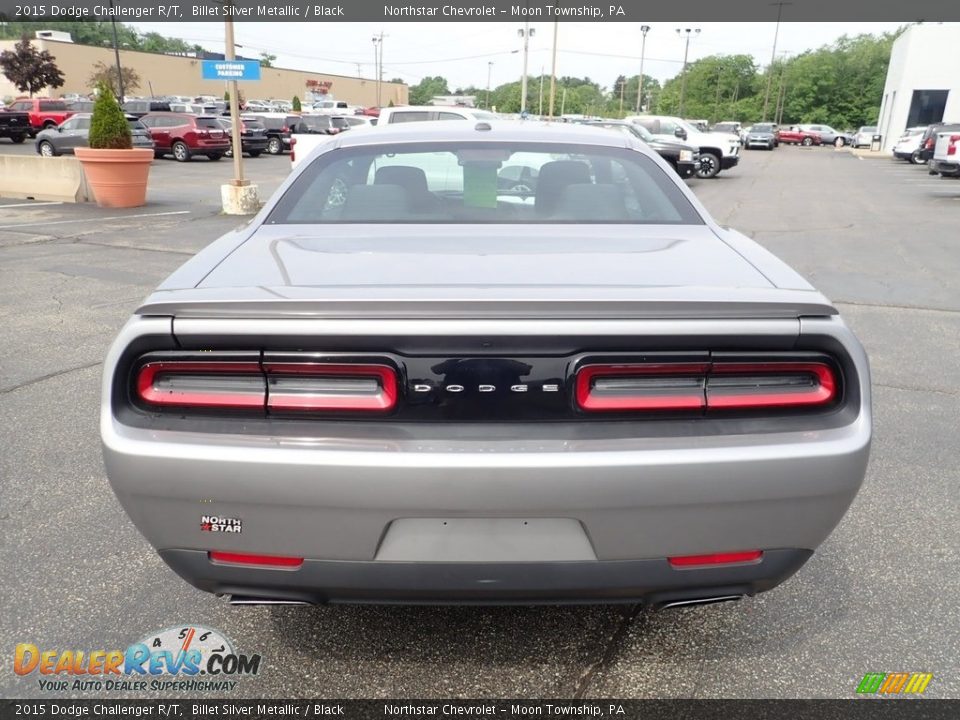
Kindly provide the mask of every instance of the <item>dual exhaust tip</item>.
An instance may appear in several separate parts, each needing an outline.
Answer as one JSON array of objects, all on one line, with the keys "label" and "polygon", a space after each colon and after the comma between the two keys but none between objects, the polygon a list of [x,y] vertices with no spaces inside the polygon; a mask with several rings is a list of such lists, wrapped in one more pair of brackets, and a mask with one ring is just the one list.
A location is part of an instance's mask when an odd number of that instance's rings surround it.
[{"label": "dual exhaust tip", "polygon": [[[663,601],[653,604],[653,609],[658,610],[706,605],[740,600],[745,596],[738,594],[714,596]],[[232,595],[229,600],[230,605],[239,606],[267,605],[272,606],[307,606],[313,604],[305,601],[277,598],[266,598],[238,595]]]}]

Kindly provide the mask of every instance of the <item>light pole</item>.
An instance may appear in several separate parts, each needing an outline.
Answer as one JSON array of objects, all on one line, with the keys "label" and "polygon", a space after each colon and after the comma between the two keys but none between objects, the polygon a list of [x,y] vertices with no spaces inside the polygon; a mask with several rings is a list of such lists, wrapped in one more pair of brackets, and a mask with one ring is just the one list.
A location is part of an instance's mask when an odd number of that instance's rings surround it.
[{"label": "light pole", "polygon": [[113,41],[113,46],[114,50],[118,76],[118,82],[119,96],[118,101],[122,104],[124,101],[125,90],[122,75],[122,71],[118,43],[118,37],[114,12],[114,7],[113,0],[110,0],[111,18]]},{"label": "light pole", "polygon": [[650,32],[650,25],[640,25],[640,32],[643,33],[643,39],[640,43],[640,81],[637,85],[637,116],[643,108],[643,59],[647,53],[647,33]]},{"label": "light pole", "polygon": [[690,40],[692,34],[699,34],[702,30],[698,28],[686,28],[682,30],[678,28],[675,30],[680,38],[685,36],[686,40],[682,74],[681,85],[679,108],[679,115],[683,118],[684,110],[684,102],[686,78],[686,73]]},{"label": "light pole", "polygon": [[488,61],[488,74],[486,90],[486,109],[489,110],[490,108],[490,94],[491,76],[492,68],[494,64],[493,61]]},{"label": "light pole", "polygon": [[552,57],[552,66],[550,90],[549,101],[549,115],[552,120],[554,115],[556,88],[556,68],[557,56],[558,34],[558,21],[554,21]]},{"label": "light pole", "polygon": [[762,118],[764,122],[767,120],[767,113],[772,81],[773,70],[776,59],[776,48],[782,14],[783,6],[792,4],[792,2],[786,2],[781,0],[770,4],[778,7],[777,19],[770,67],[768,71],[768,80],[765,94]]},{"label": "light pole", "polygon": [[529,38],[535,35],[535,29],[529,28],[529,22],[525,22],[523,29],[518,30],[518,34],[523,38],[523,71],[521,83],[521,114],[525,113],[527,109],[528,79],[528,64]]},{"label": "light pole", "polygon": [[376,105],[379,109],[381,105],[381,92],[382,70],[382,46],[384,35],[382,32],[377,36],[373,36],[372,41],[374,46],[375,60],[376,86]]}]

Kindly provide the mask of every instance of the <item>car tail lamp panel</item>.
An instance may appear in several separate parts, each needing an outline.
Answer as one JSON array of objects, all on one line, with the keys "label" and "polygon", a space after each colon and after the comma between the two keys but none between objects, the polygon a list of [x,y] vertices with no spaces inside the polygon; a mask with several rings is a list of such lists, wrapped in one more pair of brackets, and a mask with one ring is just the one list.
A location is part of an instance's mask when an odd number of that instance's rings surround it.
[{"label": "car tail lamp panel", "polygon": [[686,569],[715,567],[719,566],[755,563],[762,561],[763,552],[759,550],[748,550],[750,551],[716,553],[700,555],[668,557],[668,561],[672,567]]},{"label": "car tail lamp panel", "polygon": [[181,414],[185,411],[243,411],[264,417],[272,412],[314,413],[320,415],[384,414],[392,411],[397,405],[400,388],[398,368],[384,356],[344,356],[291,353],[269,354],[263,358],[260,352],[163,352],[144,355],[132,367],[130,391],[134,405],[149,411],[168,411]]},{"label": "car tail lamp panel", "polygon": [[675,411],[710,415],[733,411],[783,410],[830,407],[840,399],[840,382],[836,369],[826,361],[798,361],[776,360],[752,361],[714,360],[703,364],[692,363],[586,364],[577,369],[575,385],[575,404],[583,412],[633,413]]},{"label": "car tail lamp panel", "polygon": [[951,135],[949,139],[949,143],[947,149],[947,155],[952,156],[957,154],[958,147],[958,143],[960,143],[960,135]]},{"label": "car tail lamp panel", "polygon": [[146,363],[140,366],[136,376],[136,395],[139,401],[151,407],[164,408],[186,408],[257,409],[264,408],[266,384],[258,362],[202,361],[187,361],[165,360]]},{"label": "car tail lamp panel", "polygon": [[575,389],[576,401],[579,408],[587,412],[626,411],[701,410],[705,407],[704,391],[706,364],[688,363],[667,364],[652,363],[648,364],[602,365],[588,365],[580,368],[576,375]]},{"label": "car tail lamp panel", "polygon": [[388,412],[396,407],[398,395],[397,371],[390,366],[374,364],[353,364],[278,362],[264,362],[263,366],[267,377],[267,409],[277,411],[345,411]]},{"label": "car tail lamp panel", "polygon": [[766,363],[716,363],[711,369],[711,373],[706,384],[706,406],[711,410],[809,407],[830,405],[838,396],[838,384],[833,368],[824,363],[770,362]]}]

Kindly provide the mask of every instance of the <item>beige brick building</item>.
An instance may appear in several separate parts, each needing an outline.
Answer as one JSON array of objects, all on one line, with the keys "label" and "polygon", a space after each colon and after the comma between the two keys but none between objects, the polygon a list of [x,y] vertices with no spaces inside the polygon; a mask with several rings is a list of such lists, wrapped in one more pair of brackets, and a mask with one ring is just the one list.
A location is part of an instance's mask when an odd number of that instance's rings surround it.
[{"label": "beige brick building", "polygon": [[[152,95],[223,95],[227,83],[201,79],[201,59],[125,50],[120,50],[121,65],[135,70],[141,78],[141,87],[127,94],[147,96]],[[376,103],[376,79],[276,68],[262,68],[260,81],[239,82],[242,95],[249,99],[278,99],[291,100],[294,94],[304,100],[309,83],[330,83],[328,92],[337,99],[358,105],[371,106]],[[41,94],[54,97],[67,93],[88,94],[91,90],[87,81],[98,60],[112,66],[115,62],[113,48],[90,46],[46,39],[33,40],[35,46],[52,54],[66,81],[62,88],[45,90]],[[396,105],[408,103],[408,88],[405,84],[382,82],[381,87],[381,103],[385,106],[392,102]],[[16,97],[24,94],[0,74],[0,99]],[[0,52],[13,49],[17,40],[0,40]]]}]

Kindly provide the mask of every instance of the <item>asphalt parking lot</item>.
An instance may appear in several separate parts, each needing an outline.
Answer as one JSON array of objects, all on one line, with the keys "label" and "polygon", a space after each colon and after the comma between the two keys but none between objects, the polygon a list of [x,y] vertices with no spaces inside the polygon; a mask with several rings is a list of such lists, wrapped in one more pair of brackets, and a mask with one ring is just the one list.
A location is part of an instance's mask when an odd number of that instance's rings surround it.
[{"label": "asphalt parking lot", "polygon": [[[739,168],[690,185],[718,220],[744,232],[792,265],[836,303],[868,349],[873,369],[875,428],[873,452],[865,485],[842,524],[801,572],[778,589],[744,602],[654,613],[633,606],[476,608],[395,607],[239,608],[193,589],[168,570],[131,524],[111,493],[102,468],[98,432],[100,364],[111,341],[140,299],[185,259],[239,221],[219,215],[219,185],[232,174],[231,163],[155,161],[148,207],[114,212],[86,207],[0,200],[0,310],[4,341],[0,347],[0,607],[0,697],[38,697],[36,679],[13,674],[13,645],[26,641],[49,649],[120,649],[154,631],[191,622],[219,629],[243,651],[263,654],[261,674],[238,683],[234,697],[734,697],[741,698],[850,697],[865,672],[932,672],[928,697],[960,697],[959,506],[955,499],[960,465],[960,360],[960,182],[927,176],[926,169],[890,160],[861,160],[844,151],[782,147],[774,152],[747,151]],[[264,156],[247,162],[248,172],[267,194],[283,181],[290,159]],[[0,152],[21,152],[28,147],[1,143]]]}]

